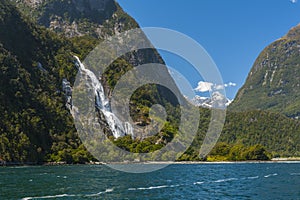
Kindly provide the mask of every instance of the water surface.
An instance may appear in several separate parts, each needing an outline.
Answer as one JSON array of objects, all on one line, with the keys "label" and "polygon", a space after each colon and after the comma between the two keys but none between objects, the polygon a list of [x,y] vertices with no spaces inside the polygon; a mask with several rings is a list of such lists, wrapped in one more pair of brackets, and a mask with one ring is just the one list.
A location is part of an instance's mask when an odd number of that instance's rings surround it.
[{"label": "water surface", "polygon": [[161,170],[145,174],[130,174],[114,170],[102,165],[47,166],[21,167],[4,167],[0,168],[0,189],[1,187],[0,199],[112,199],[300,199],[300,163],[241,163],[239,164],[179,164],[171,165]]}]

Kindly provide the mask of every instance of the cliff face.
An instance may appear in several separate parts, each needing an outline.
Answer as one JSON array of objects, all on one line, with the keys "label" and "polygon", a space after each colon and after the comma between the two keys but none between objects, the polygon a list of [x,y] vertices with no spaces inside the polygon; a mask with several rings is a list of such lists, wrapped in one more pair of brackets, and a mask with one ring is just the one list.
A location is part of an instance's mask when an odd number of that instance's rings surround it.
[{"label": "cliff face", "polygon": [[[11,162],[30,162],[61,161],[71,163],[83,163],[94,159],[85,149],[77,135],[72,116],[66,106],[66,101],[72,104],[71,96],[73,83],[77,72],[75,54],[82,60],[101,41],[109,35],[138,27],[136,23],[114,3],[116,10],[107,10],[107,6],[114,1],[102,1],[101,6],[91,8],[90,6],[101,1],[67,1],[63,0],[35,1],[31,0],[15,1],[14,5],[8,0],[1,0],[0,6],[0,160]],[[282,112],[291,117],[296,117],[299,110],[299,48],[299,27],[297,26],[284,37],[272,44],[264,50],[255,63],[244,86],[240,91],[231,108],[238,110],[263,109]],[[248,111],[240,113],[229,113],[225,125],[221,141],[233,144],[255,145],[262,144],[271,151],[284,156],[299,156],[299,132],[300,122],[283,116],[265,111]],[[126,136],[112,141],[120,147],[129,151],[146,153],[160,149],[173,138],[177,132],[180,121],[180,108],[176,102],[176,98],[166,87],[154,85],[145,85],[137,90],[130,99],[130,114],[134,122],[138,125],[145,126],[151,123],[149,116],[149,108],[155,104],[162,104],[166,109],[168,122],[160,133],[149,137],[136,140]],[[147,49],[129,53],[115,61],[101,77],[106,96],[110,97],[111,90],[125,73],[135,66],[146,63],[164,63],[155,49]],[[202,141],[205,135],[210,119],[210,109],[201,109],[201,116],[198,134],[191,147],[187,151],[183,160],[197,160]],[[106,134],[112,136],[110,128],[101,112],[99,122],[103,127]],[[109,13],[100,21],[95,21],[88,11],[92,11],[96,13]],[[51,16],[59,17],[65,26],[59,24],[55,29]],[[83,26],[78,32],[66,27],[74,23],[78,27]],[[166,79],[170,78],[167,70],[159,75]],[[96,31],[95,27],[99,28],[101,35]],[[186,121],[190,126],[195,126],[190,122]],[[72,15],[73,11],[80,15]]]},{"label": "cliff face", "polygon": [[15,0],[17,7],[26,15],[37,22],[39,24],[44,26],[49,29],[62,34],[68,37],[71,37],[87,35],[103,39],[109,35],[113,35],[126,30],[138,27],[137,23],[121,9],[119,5],[113,0],[41,0]]},{"label": "cliff face", "polygon": [[285,36],[279,39],[264,49],[258,57],[253,66],[244,85],[239,91],[234,101],[230,106],[231,109],[238,111],[258,109],[282,113],[289,117],[298,118],[300,115],[300,26],[298,25],[290,30]]},{"label": "cliff face", "polygon": [[[121,9],[117,3],[111,0],[49,0],[45,1],[39,0],[2,0],[0,4],[0,83],[0,110],[3,115],[0,120],[0,156],[3,160],[13,162],[37,162],[50,161],[85,162],[93,158],[85,149],[77,135],[72,117],[66,106],[66,102],[71,103],[71,89],[77,73],[74,55],[78,55],[81,60],[104,39],[112,35],[134,28],[138,28],[137,23]],[[151,122],[148,115],[149,109],[153,104],[168,104],[170,117],[175,108],[172,94],[165,88],[154,85],[146,85],[133,95],[130,106],[133,119],[144,126]],[[130,52],[114,62],[102,76],[102,82],[107,96],[110,97],[111,90],[116,84],[120,77],[135,66],[146,63],[164,63],[155,49],[147,49]],[[158,140],[165,141],[172,135],[167,133],[162,136],[158,134],[153,140],[154,145]],[[104,118],[99,123],[104,124],[107,134],[111,135],[109,128]],[[164,77],[171,78],[166,69]],[[171,101],[172,106],[167,103]]]}]

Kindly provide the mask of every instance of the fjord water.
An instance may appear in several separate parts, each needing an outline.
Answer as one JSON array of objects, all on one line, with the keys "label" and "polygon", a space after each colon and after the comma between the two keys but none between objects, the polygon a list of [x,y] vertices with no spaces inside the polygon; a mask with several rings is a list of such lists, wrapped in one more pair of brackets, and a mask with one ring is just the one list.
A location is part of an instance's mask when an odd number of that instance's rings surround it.
[{"label": "fjord water", "polygon": [[239,164],[181,164],[171,165],[161,170],[145,174],[129,174],[113,170],[103,165],[49,166],[9,167],[4,167],[0,168],[0,189],[1,187],[0,199],[300,199],[300,163],[241,163]]}]

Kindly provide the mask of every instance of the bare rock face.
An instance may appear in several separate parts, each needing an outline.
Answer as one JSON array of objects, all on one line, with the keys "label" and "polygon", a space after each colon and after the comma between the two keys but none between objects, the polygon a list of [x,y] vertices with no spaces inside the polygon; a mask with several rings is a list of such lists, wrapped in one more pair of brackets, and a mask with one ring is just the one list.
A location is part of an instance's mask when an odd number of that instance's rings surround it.
[{"label": "bare rock face", "polygon": [[109,35],[114,35],[126,30],[138,27],[137,23],[121,9],[121,7],[113,0],[40,0],[11,0],[16,2],[21,11],[26,15],[33,19],[41,25],[67,37],[73,37],[87,35],[99,38],[104,39]]},{"label": "bare rock face", "polygon": [[[45,27],[59,34],[70,38],[80,36],[91,36],[97,39],[105,39],[110,36],[117,35],[122,32],[139,27],[135,20],[125,13],[119,5],[113,0],[11,0],[16,1],[17,5],[21,12],[31,18],[40,25]],[[125,68],[124,64],[114,65],[114,70],[116,74],[122,71],[130,70],[129,66],[133,67],[144,64],[151,63],[164,63],[161,57],[155,49],[143,49],[126,54],[122,58],[129,64]],[[175,105],[177,103],[172,96],[169,95],[169,91],[163,88],[156,88],[156,86],[149,86],[148,88],[154,96],[161,96],[161,99],[165,99]],[[112,85],[109,85],[109,79],[104,76],[101,81],[105,94],[108,99],[111,98]],[[67,105],[72,106],[72,101],[66,79],[63,82],[63,86],[67,101]],[[99,112],[100,122],[105,128],[105,132],[112,136],[107,122],[101,113]],[[149,119],[145,118],[143,114],[137,114],[137,121],[143,125],[150,123]],[[165,79],[170,79],[167,69],[163,74]],[[130,127],[124,125],[127,133],[131,132]],[[144,135],[144,133],[135,133],[138,135]]]},{"label": "bare rock face", "polygon": [[71,37],[80,36],[84,35],[84,33],[81,33],[78,29],[78,25],[74,20],[72,23],[66,22],[68,21],[63,20],[63,18],[59,16],[53,16],[51,19],[49,27],[49,29],[54,31],[55,32],[60,33],[64,33],[65,36],[71,38]]},{"label": "bare rock face", "polygon": [[16,2],[22,2],[28,5],[28,6],[35,7],[36,7],[42,3],[43,3],[44,0],[19,0]]},{"label": "bare rock face", "polygon": [[[90,10],[104,11],[106,7],[107,3],[108,3],[112,0],[72,0],[72,3],[76,6],[77,10],[82,12]],[[44,0],[16,0],[17,3],[24,3],[32,7],[36,7],[46,1]],[[70,3],[70,1],[67,2]],[[63,2],[62,0],[61,2]]]}]

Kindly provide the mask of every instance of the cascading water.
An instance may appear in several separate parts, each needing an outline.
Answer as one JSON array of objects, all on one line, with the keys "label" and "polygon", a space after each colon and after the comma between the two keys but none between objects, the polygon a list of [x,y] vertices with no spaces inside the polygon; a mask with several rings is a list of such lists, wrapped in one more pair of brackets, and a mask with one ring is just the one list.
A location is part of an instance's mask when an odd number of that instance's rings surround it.
[{"label": "cascading water", "polygon": [[85,67],[77,56],[73,56],[77,59],[77,64],[81,73],[85,73],[86,75],[87,83],[94,89],[95,95],[95,101],[96,99],[95,105],[103,114],[107,123],[115,138],[118,138],[127,135],[132,135],[133,137],[133,129],[130,123],[129,122],[125,122],[123,127],[123,123],[112,113],[110,105],[108,100],[105,96],[103,87],[101,83],[98,79],[93,72],[85,68]]}]

